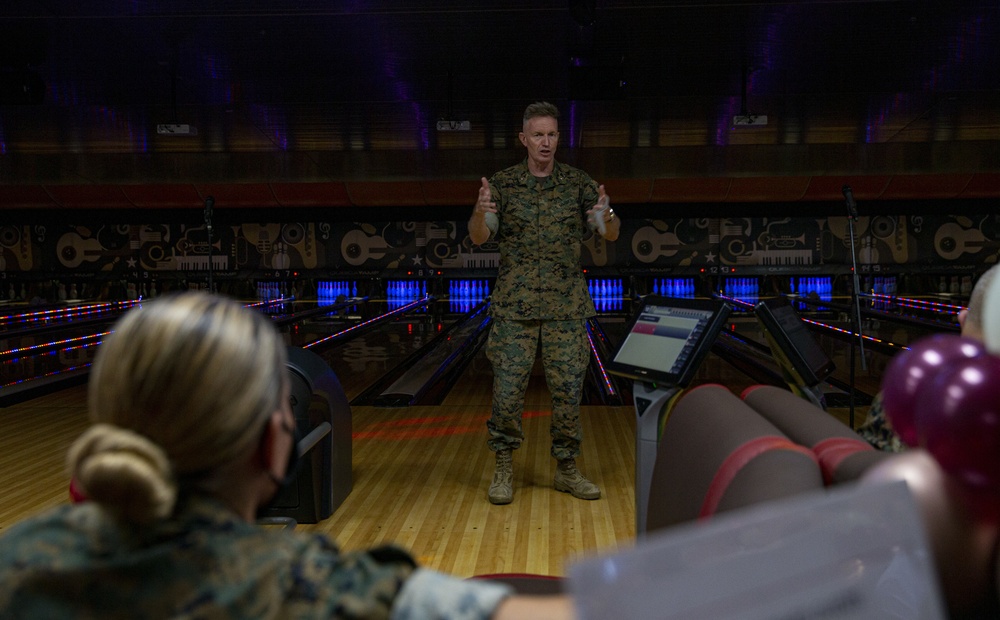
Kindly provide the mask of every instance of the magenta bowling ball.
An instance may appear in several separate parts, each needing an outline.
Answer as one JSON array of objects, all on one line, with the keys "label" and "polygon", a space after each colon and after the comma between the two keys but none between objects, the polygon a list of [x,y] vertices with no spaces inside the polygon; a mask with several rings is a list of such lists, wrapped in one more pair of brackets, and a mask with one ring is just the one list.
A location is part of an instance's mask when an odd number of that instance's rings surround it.
[{"label": "magenta bowling ball", "polygon": [[974,358],[958,360],[948,364],[921,393],[914,415],[921,442],[948,474],[967,485],[996,494],[1000,494],[1000,357],[985,354]]},{"label": "magenta bowling ball", "polygon": [[893,358],[886,370],[881,385],[883,406],[887,417],[894,430],[908,446],[920,445],[920,439],[915,417],[915,409],[921,398],[921,390],[931,383],[939,372],[960,360],[974,358],[986,352],[984,346],[978,341],[951,334],[937,334],[916,341],[909,350],[898,354]]}]

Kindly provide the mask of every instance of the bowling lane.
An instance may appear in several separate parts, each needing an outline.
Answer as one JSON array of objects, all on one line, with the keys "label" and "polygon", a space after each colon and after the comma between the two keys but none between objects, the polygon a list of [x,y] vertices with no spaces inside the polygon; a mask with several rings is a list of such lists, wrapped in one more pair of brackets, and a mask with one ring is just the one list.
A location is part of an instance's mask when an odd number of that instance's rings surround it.
[{"label": "bowling lane", "polygon": [[309,346],[309,344],[356,326],[390,310],[392,305],[384,301],[368,301],[339,314],[311,319],[293,325],[288,328],[289,344],[308,348],[323,358],[339,378],[349,401],[354,399],[385,375],[394,371],[410,356],[426,345],[451,323],[462,315],[447,311],[447,302],[433,301],[430,306],[404,315],[344,341],[326,345]]},{"label": "bowling lane", "polygon": [[0,403],[5,405],[29,397],[41,390],[57,389],[60,384],[73,385],[85,379],[99,344],[110,331],[112,323],[135,302],[89,304],[43,310],[6,308],[7,312],[1,317],[2,327],[0,334]]}]

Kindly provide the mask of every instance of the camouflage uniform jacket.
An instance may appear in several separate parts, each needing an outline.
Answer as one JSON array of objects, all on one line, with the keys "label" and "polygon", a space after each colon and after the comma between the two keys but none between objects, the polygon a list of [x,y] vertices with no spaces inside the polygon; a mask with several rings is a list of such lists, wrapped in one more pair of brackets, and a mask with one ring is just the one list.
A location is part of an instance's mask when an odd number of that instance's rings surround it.
[{"label": "camouflage uniform jacket", "polygon": [[543,178],[532,176],[525,161],[494,174],[489,181],[494,202],[497,206],[498,225],[495,237],[500,249],[499,272],[491,299],[491,312],[494,317],[521,320],[568,319],[587,318],[595,313],[581,265],[581,245],[586,229],[586,210],[598,202],[597,184],[581,170],[556,162],[552,174]]},{"label": "camouflage uniform jacket", "polygon": [[176,517],[141,530],[123,531],[95,504],[66,505],[12,527],[0,540],[0,617],[7,618],[418,618],[488,618],[508,590],[493,583],[465,581],[417,568],[407,554],[390,546],[359,553],[342,553],[325,536],[267,529],[245,522],[213,499],[186,500]]}]

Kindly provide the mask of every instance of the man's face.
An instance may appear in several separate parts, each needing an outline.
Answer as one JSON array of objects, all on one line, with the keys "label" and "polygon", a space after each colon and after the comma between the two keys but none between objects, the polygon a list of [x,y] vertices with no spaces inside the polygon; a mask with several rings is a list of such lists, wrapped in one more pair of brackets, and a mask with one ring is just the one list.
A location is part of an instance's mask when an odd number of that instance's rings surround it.
[{"label": "man's face", "polygon": [[529,159],[542,168],[548,167],[553,160],[556,150],[559,136],[557,119],[550,117],[535,117],[528,120],[524,125],[523,130],[518,136],[527,149]]}]

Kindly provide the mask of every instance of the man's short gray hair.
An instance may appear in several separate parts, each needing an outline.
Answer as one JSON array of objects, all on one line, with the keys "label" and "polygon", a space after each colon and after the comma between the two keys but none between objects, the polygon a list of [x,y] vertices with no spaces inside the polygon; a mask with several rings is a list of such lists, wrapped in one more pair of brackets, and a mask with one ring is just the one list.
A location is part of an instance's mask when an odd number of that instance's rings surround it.
[{"label": "man's short gray hair", "polygon": [[525,110],[523,118],[523,122],[526,122],[533,118],[548,117],[559,119],[559,112],[557,107],[550,103],[542,101],[530,104]]}]

